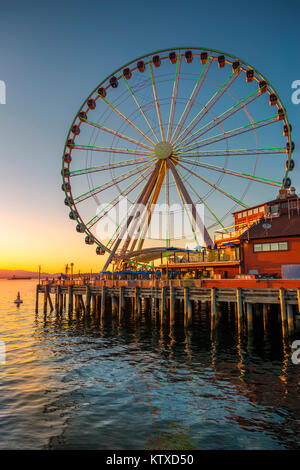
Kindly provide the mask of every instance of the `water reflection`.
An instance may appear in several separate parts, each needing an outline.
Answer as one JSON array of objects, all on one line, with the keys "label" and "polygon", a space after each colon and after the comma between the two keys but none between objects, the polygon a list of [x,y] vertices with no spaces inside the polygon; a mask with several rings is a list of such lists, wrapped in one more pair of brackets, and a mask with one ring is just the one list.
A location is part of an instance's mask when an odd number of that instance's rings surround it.
[{"label": "water reflection", "polygon": [[266,318],[254,309],[251,326],[244,318],[239,321],[232,305],[223,311],[212,329],[210,313],[202,303],[194,307],[192,328],[185,328],[178,311],[175,326],[171,327],[168,321],[161,321],[158,311],[142,311],[141,322],[135,322],[132,306],[128,305],[122,318],[109,312],[103,316],[61,313],[34,314],[34,282],[26,294],[23,287],[24,308],[17,314],[9,302],[1,308],[0,338],[4,338],[8,346],[8,364],[0,372],[2,393],[0,398],[1,420],[1,448],[28,448],[171,449],[257,449],[299,448],[299,369],[291,361],[291,338],[282,337],[281,326],[276,312],[270,310]]}]

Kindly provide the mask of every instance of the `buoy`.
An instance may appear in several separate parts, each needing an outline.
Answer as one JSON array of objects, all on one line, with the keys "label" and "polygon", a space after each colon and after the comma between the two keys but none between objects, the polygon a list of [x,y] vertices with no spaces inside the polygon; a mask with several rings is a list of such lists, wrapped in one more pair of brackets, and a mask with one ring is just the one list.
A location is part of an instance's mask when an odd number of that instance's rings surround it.
[{"label": "buoy", "polygon": [[20,299],[20,292],[17,293],[17,299],[13,302],[19,306],[22,302],[23,304],[23,300]]}]

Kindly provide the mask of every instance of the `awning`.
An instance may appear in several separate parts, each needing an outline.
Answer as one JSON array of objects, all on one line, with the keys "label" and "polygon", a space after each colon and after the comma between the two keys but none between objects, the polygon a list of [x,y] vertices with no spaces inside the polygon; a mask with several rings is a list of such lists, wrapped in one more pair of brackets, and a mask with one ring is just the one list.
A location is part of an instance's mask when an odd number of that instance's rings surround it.
[{"label": "awning", "polygon": [[227,246],[235,246],[239,245],[239,242],[228,242],[224,243],[221,245],[222,247]]}]

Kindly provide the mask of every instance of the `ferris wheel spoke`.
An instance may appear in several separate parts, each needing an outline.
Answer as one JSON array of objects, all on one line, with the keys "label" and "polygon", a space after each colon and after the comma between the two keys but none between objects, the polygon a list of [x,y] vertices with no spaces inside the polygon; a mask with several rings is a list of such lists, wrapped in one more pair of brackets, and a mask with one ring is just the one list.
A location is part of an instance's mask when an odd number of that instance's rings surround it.
[{"label": "ferris wheel spoke", "polygon": [[[144,213],[142,217],[142,221],[138,231],[140,234],[139,238],[135,237],[132,243],[130,250],[133,251],[138,240],[138,249],[142,249],[144,243],[145,237],[149,228],[152,216],[153,210],[159,196],[163,183],[165,176],[165,172],[166,162],[161,162],[160,168],[152,195],[150,200]],[[144,238],[141,237],[144,235]]]},{"label": "ferris wheel spoke", "polygon": [[140,142],[132,138],[121,133],[108,128],[102,125],[89,120],[85,119],[82,118],[81,120],[91,126],[101,130],[107,133],[120,138],[121,139],[125,140],[145,149],[152,150],[152,148],[147,145]]},{"label": "ferris wheel spoke", "polygon": [[84,145],[80,145],[74,144],[76,145],[72,145],[72,149],[81,150],[96,151],[110,153],[114,153],[122,155],[122,154],[129,155],[133,155],[149,157],[153,155],[153,152],[144,152],[123,148],[106,147],[94,146]]},{"label": "ferris wheel spoke", "polygon": [[189,221],[189,222],[194,239],[197,245],[199,245],[199,244],[195,230],[194,225],[191,219],[190,214],[187,209],[182,193],[178,184],[174,177],[174,175],[172,174],[175,184],[177,191],[179,195],[185,212]]},{"label": "ferris wheel spoke", "polygon": [[192,174],[205,183],[224,195],[232,200],[237,203],[241,205],[246,208],[250,207],[244,203],[234,196],[228,193],[219,187],[212,183],[202,176],[201,176],[197,173],[196,173],[192,170],[184,165],[183,165],[180,163],[178,163],[178,165],[186,170],[190,173]]},{"label": "ferris wheel spoke", "polygon": [[116,178],[114,178],[108,182],[101,185],[88,191],[77,197],[73,199],[78,203],[79,203],[85,200],[98,194],[104,190],[108,189],[115,185],[124,181],[139,173],[141,168],[145,166],[147,164],[148,166],[149,162],[138,165],[133,171],[132,169],[122,174]]},{"label": "ferris wheel spoke", "polygon": [[245,173],[230,169],[213,165],[202,163],[197,161],[189,160],[185,159],[184,162],[195,166],[208,169],[213,171],[220,172],[224,174],[228,174],[230,175],[239,177],[269,185],[280,187],[282,186],[282,182],[269,179],[250,174]]},{"label": "ferris wheel spoke", "polygon": [[162,121],[161,113],[158,99],[156,85],[153,72],[152,66],[149,58],[148,64],[149,66],[151,79],[153,92],[155,101],[156,108],[161,135],[162,141],[165,141],[165,137]]},{"label": "ferris wheel spoke", "polygon": [[194,221],[200,232],[203,236],[204,240],[207,244],[212,244],[211,238],[205,226],[203,221],[199,215],[194,204],[179,175],[176,169],[174,164],[170,161],[168,163],[171,171],[179,193],[182,197],[185,202],[184,207],[188,213],[186,205],[191,208],[191,214]]},{"label": "ferris wheel spoke", "polygon": [[[111,237],[107,243],[106,246],[106,248],[110,248],[115,242],[118,236],[119,232],[120,229],[126,218],[131,208],[131,205],[127,210],[125,216],[123,217],[111,236]],[[133,203],[134,204],[136,203],[139,196],[139,194],[138,194]],[[137,183],[134,188],[133,188],[128,192],[132,192],[132,190],[140,183]],[[118,201],[111,207],[114,207],[120,201]],[[125,194],[126,195],[129,193]]]},{"label": "ferris wheel spoke", "polygon": [[[139,215],[135,212],[139,209],[139,204],[145,204],[149,197],[149,191],[152,192],[159,169],[159,163],[156,163],[154,169],[151,174],[149,178],[141,191],[138,199],[132,210],[130,215],[127,219],[125,224],[123,226],[117,241],[116,241],[106,262],[102,270],[105,271],[111,262],[114,257],[117,250],[133,219]],[[125,244],[130,243],[130,237],[127,237]],[[122,249],[123,254],[125,249]]]},{"label": "ferris wheel spoke", "polygon": [[286,155],[286,147],[277,147],[275,148],[263,148],[243,149],[239,149],[224,151],[225,150],[218,151],[214,150],[210,151],[197,151],[195,154],[194,151],[189,152],[185,152],[182,154],[179,152],[175,154],[180,158],[184,160],[184,159],[193,157],[194,158],[213,157],[236,156],[249,156],[282,154]]},{"label": "ferris wheel spoke", "polygon": [[126,79],[122,73],[121,76],[131,94],[137,106],[145,120],[150,129],[151,130],[154,137],[157,141],[158,143],[159,141],[159,140],[148,119],[145,114],[136,97],[133,91],[129,85],[127,80]]},{"label": "ferris wheel spoke", "polygon": [[148,137],[134,124],[127,118],[116,108],[105,98],[103,96],[99,95],[100,98],[111,108],[123,119],[133,128],[145,138],[151,145],[155,145],[153,141]]},{"label": "ferris wheel spoke", "polygon": [[187,103],[181,116],[176,127],[173,136],[172,134],[171,143],[175,137],[179,135],[182,128],[185,123],[188,116],[191,110],[199,92],[208,72],[213,60],[210,56],[206,63],[201,72],[192,92]]},{"label": "ferris wheel spoke", "polygon": [[[123,161],[120,163],[104,165],[100,165],[86,168],[82,169],[74,170],[69,172],[65,171],[65,175],[69,175],[70,177],[79,176],[96,172],[106,171],[134,165],[138,163],[143,163],[147,160],[144,158],[142,159],[132,159]],[[150,156],[149,159],[153,160]]]},{"label": "ferris wheel spoke", "polygon": [[148,168],[141,173],[139,175],[121,194],[119,194],[102,209],[100,213],[96,214],[87,224],[88,228],[90,229],[97,223],[105,216],[105,212],[103,215],[103,211],[106,211],[107,209],[115,207],[120,201],[120,196],[126,197],[127,196],[143,182],[145,177],[147,177],[151,172],[151,170],[155,163],[153,163],[150,168]]},{"label": "ferris wheel spoke", "polygon": [[226,132],[221,134],[216,135],[199,141],[194,143],[197,146],[189,148],[189,144],[186,145],[180,148],[182,149],[180,150],[188,148],[188,150],[195,150],[202,147],[233,137],[240,135],[247,132],[252,131],[265,126],[278,122],[278,115],[277,115],[252,123],[246,125]]},{"label": "ferris wheel spoke", "polygon": [[[235,114],[240,110],[244,108],[261,96],[260,92],[259,94],[260,89],[259,89],[238,103],[231,107],[202,127],[196,131],[180,141],[179,146],[185,142],[188,142],[189,144],[215,127],[227,119]],[[192,139],[193,135],[195,137]]]},{"label": "ferris wheel spoke", "polygon": [[179,169],[177,169],[178,172],[181,176],[183,180],[187,183],[194,193],[199,199],[201,202],[208,210],[214,218],[219,225],[221,225],[225,230],[225,228],[221,221],[217,216],[210,208],[205,201],[204,201],[196,190],[187,178],[185,178],[185,177]]},{"label": "ferris wheel spoke", "polygon": [[239,75],[239,73],[235,71],[229,77],[219,88],[206,104],[193,119],[188,125],[177,137],[173,143],[174,144],[183,136],[187,137],[194,128],[198,125],[201,120],[217,102],[223,95],[227,90],[233,83]]},{"label": "ferris wheel spoke", "polygon": [[182,60],[181,54],[177,54],[177,58],[175,76],[174,80],[172,96],[170,110],[168,123],[167,134],[167,141],[169,141],[172,134],[172,131],[173,125],[177,98],[179,81],[181,65],[181,58]]}]

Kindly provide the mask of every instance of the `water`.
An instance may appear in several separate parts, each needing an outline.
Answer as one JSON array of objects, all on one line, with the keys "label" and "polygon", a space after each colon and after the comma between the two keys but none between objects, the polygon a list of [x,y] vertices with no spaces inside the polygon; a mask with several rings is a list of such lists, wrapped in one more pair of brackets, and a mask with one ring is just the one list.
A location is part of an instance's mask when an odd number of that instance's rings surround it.
[{"label": "water", "polygon": [[[108,319],[101,325],[64,314],[62,318],[53,313],[45,318],[41,311],[37,317],[34,311],[36,281],[0,281],[0,339],[6,343],[6,365],[0,365],[0,449],[257,449],[300,449],[299,386],[300,365],[292,365],[290,340],[283,342],[274,314],[265,332],[259,320],[255,323],[253,336],[239,334],[233,313],[226,315],[215,332],[211,334],[208,315],[204,310],[195,312],[192,331],[187,333],[181,325],[171,331],[148,320],[137,326],[132,318],[128,318],[120,325]],[[13,302],[19,289],[24,303],[18,309]]]}]

